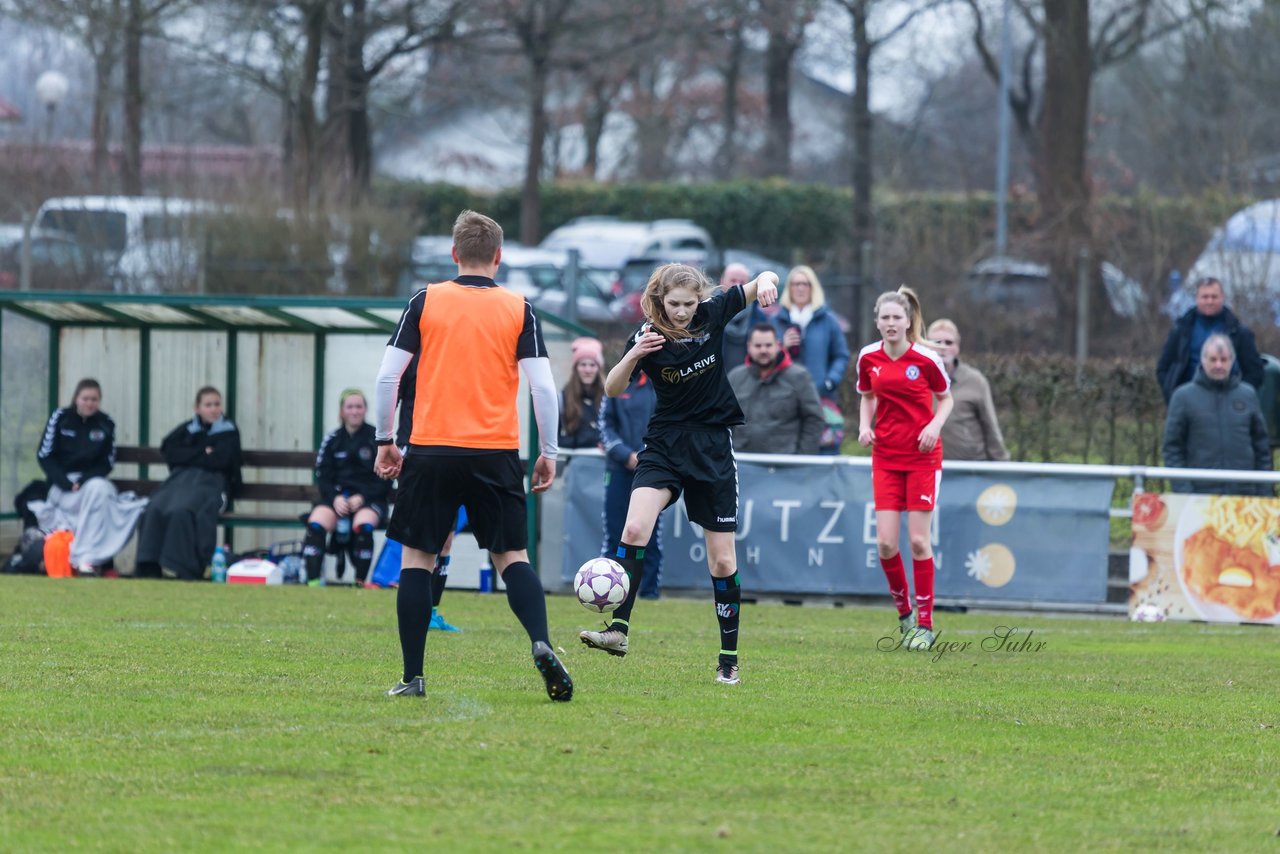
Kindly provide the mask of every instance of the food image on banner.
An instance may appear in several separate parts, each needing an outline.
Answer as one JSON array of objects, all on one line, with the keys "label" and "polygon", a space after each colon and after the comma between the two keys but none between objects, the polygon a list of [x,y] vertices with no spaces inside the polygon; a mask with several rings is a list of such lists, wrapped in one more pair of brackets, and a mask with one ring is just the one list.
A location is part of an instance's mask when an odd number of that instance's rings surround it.
[{"label": "food image on banner", "polygon": [[1130,615],[1140,619],[1169,619],[1280,624],[1280,499],[1232,496],[1188,495],[1159,495],[1135,494],[1133,523],[1134,541],[1130,556]]}]

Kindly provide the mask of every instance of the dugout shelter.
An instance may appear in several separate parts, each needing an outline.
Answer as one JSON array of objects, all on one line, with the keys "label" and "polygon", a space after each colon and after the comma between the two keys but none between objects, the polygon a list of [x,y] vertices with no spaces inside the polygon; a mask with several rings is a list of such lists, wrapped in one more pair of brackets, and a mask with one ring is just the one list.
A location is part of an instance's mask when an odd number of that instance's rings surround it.
[{"label": "dugout shelter", "polygon": [[[35,458],[42,430],[52,410],[68,404],[77,381],[89,376],[103,386],[103,408],[116,422],[118,445],[156,446],[173,427],[192,416],[196,389],[210,384],[223,392],[225,413],[237,423],[245,450],[316,451],[324,435],[339,425],[337,395],[347,387],[361,388],[370,400],[383,349],[404,308],[405,299],[331,296],[169,295],[13,291],[0,293],[0,498],[1,545],[16,542],[19,527],[12,499],[26,482],[44,478]],[[570,340],[591,330],[539,311],[557,380],[567,377]],[[521,455],[536,459],[537,438],[527,388],[521,377]],[[298,537],[298,529],[264,529],[242,532],[235,542],[240,549]],[[120,464],[112,475],[128,478],[164,477],[164,467]],[[537,531],[537,504],[532,503],[531,531]],[[259,472],[246,467],[245,480],[252,483]],[[237,511],[253,513],[257,508],[237,502]],[[296,472],[299,482],[311,482],[307,472]]]}]

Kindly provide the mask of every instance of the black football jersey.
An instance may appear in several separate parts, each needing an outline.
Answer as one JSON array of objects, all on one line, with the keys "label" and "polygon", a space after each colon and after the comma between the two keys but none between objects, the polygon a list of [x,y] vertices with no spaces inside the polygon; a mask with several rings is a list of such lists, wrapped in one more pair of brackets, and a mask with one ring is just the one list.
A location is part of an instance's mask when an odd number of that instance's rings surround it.
[{"label": "black football jersey", "polygon": [[[700,303],[689,326],[693,337],[666,341],[661,349],[642,358],[631,378],[633,382],[641,370],[650,378],[657,396],[657,405],[650,422],[650,429],[673,426],[710,428],[735,426],[744,423],[743,413],[728,381],[722,350],[725,325],[745,307],[745,295],[742,286],[735,286]],[[632,348],[646,327],[642,327],[627,340],[626,350]]]}]

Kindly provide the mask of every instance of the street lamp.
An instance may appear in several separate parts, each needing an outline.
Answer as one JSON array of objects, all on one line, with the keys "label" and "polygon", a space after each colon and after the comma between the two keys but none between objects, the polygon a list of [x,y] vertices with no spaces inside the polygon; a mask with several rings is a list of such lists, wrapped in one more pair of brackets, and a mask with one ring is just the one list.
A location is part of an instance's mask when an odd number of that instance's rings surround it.
[{"label": "street lamp", "polygon": [[35,90],[38,98],[46,109],[47,121],[46,142],[52,142],[54,118],[57,107],[69,91],[69,81],[65,75],[58,71],[50,70],[40,74],[35,84]]}]

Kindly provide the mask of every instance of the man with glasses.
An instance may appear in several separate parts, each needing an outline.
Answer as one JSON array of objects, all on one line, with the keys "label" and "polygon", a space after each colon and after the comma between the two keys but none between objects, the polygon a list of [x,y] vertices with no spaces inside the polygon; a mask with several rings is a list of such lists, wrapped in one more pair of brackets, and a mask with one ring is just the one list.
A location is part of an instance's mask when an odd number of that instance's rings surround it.
[{"label": "man with glasses", "polygon": [[950,376],[954,408],[942,428],[943,455],[946,460],[984,460],[1007,461],[1010,457],[1000,430],[988,381],[978,369],[959,361],[960,337],[956,324],[949,319],[940,319],[933,322],[927,330],[927,337],[933,344]]}]

